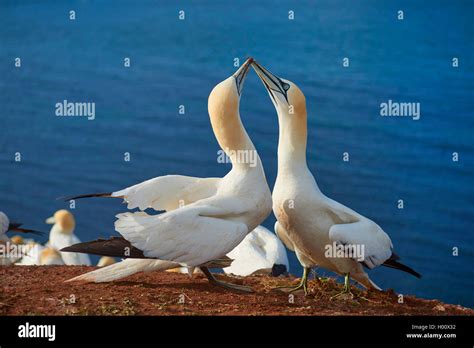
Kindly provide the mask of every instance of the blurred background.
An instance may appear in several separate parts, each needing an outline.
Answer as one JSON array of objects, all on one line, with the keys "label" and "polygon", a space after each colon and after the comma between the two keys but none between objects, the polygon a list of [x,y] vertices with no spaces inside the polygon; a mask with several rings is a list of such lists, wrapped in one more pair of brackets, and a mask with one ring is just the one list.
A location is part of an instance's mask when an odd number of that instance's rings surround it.
[{"label": "blurred background", "polygon": [[[50,231],[44,220],[68,204],[55,198],[66,195],[117,190],[156,176],[174,174],[197,176],[224,176],[231,166],[217,163],[218,146],[210,126],[207,111],[207,97],[213,86],[234,72],[234,59],[252,56],[277,75],[295,82],[305,92],[308,106],[308,163],[323,193],[377,222],[390,235],[401,260],[423,274],[422,280],[388,268],[370,271],[372,279],[384,289],[392,288],[399,292],[473,307],[474,263],[473,238],[474,216],[473,94],[474,72],[473,25],[474,1],[260,1],[175,1],[103,1],[4,1],[0,2],[0,210],[29,227]],[[263,161],[271,188],[276,178],[278,125],[273,105],[255,73],[249,73],[241,104],[242,119]],[[93,199],[75,202],[76,232],[82,241],[114,235],[114,215],[127,209],[119,200]],[[64,100],[75,102],[96,102],[96,119],[55,117],[55,104]],[[380,117],[380,103],[389,101],[421,103],[421,119]],[[293,253],[289,253],[292,273],[299,276],[302,270]],[[263,224],[273,231],[273,214]],[[342,67],[343,57],[350,58],[350,67]],[[459,67],[452,68],[452,57],[459,58]],[[452,162],[452,152],[459,152],[459,162]],[[21,68],[14,67],[15,57],[21,57]],[[185,10],[185,20],[178,20],[179,10]],[[342,161],[344,151],[350,154],[350,162]],[[76,20],[69,20],[70,9],[76,12]],[[125,56],[131,59],[131,67],[124,67]],[[179,105],[185,105],[185,115],[178,114]],[[130,152],[131,162],[123,161],[125,152]],[[404,200],[404,209],[397,209],[398,199]],[[404,11],[404,20],[397,19],[399,9]],[[21,153],[21,162],[14,162],[16,152]],[[294,20],[288,20],[288,11],[294,11]],[[453,247],[459,248],[459,256],[453,256]]]}]

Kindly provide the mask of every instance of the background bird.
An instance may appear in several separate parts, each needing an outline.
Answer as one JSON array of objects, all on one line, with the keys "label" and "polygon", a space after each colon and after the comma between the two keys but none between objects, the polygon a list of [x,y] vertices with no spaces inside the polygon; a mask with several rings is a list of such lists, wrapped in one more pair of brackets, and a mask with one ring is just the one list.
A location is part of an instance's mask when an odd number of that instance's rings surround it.
[{"label": "background bird", "polygon": [[[11,222],[6,214],[0,211],[0,244],[3,244],[5,248],[3,249],[6,254],[0,256],[0,266],[5,266],[10,265],[18,261],[24,255],[19,255],[24,251],[23,247],[22,249],[15,247],[14,255],[8,255],[11,245],[21,245],[23,241],[21,236],[15,236],[13,241],[8,237],[7,233],[13,231],[29,234],[36,235],[41,235],[44,233],[39,231],[23,228],[21,223],[15,222]],[[17,252],[20,251],[20,254]]]},{"label": "background bird", "polygon": [[[51,217],[46,220],[46,224],[53,224],[50,233],[48,246],[59,251],[63,248],[82,242],[74,233],[75,225],[75,220],[73,214],[67,210],[63,209],[55,212],[54,216]],[[65,265],[92,265],[88,255],[79,253],[65,253],[61,252],[60,255]]]}]

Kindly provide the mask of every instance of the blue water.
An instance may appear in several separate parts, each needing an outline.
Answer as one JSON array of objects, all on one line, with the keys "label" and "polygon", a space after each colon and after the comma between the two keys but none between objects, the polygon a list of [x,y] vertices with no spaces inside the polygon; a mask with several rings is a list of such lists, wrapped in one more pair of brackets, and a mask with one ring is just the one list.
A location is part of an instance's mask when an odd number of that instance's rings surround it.
[{"label": "blue water", "polygon": [[[47,230],[44,219],[67,204],[54,199],[62,195],[116,190],[155,176],[173,174],[200,176],[224,176],[230,167],[216,162],[218,146],[211,130],[207,113],[207,96],[214,85],[234,72],[233,57],[253,56],[273,72],[298,84],[306,95],[309,113],[308,163],[323,191],[329,196],[376,221],[391,237],[397,252],[405,262],[423,274],[422,280],[387,268],[369,272],[378,285],[398,292],[473,306],[473,205],[474,201],[473,108],[474,57],[472,20],[474,1],[324,1],[230,2],[219,1],[141,2],[111,1],[1,1],[0,6],[0,210],[32,227]],[[273,105],[256,75],[252,73],[246,83],[241,108],[242,119],[260,154],[271,188],[276,178],[278,125]],[[126,209],[119,201],[94,199],[76,202],[77,234],[84,240],[111,236],[115,214]],[[388,100],[421,103],[421,120],[380,117],[379,104]],[[96,102],[96,119],[55,117],[55,103],[65,100]],[[294,255],[290,254],[292,272],[299,275],[302,271]],[[131,57],[131,68],[123,68],[123,57]],[[180,8],[187,12],[184,22],[177,19]],[[350,57],[350,68],[342,67],[342,57]],[[459,68],[451,67],[451,57],[459,57]],[[14,68],[14,57],[21,57],[22,68]],[[350,152],[350,162],[342,162],[342,152]],[[396,19],[398,9],[404,10],[405,20]],[[70,10],[76,10],[76,21],[69,21]],[[177,114],[180,104],[185,105],[186,115]],[[288,10],[295,11],[295,20],[288,21]],[[452,162],[452,152],[459,152],[459,162]],[[404,209],[397,209],[397,199],[404,199]],[[273,214],[263,224],[272,229]],[[125,152],[131,153],[131,162],[123,161]],[[14,162],[15,152],[21,153],[21,162]],[[459,247],[459,256],[453,256],[452,248]]]}]

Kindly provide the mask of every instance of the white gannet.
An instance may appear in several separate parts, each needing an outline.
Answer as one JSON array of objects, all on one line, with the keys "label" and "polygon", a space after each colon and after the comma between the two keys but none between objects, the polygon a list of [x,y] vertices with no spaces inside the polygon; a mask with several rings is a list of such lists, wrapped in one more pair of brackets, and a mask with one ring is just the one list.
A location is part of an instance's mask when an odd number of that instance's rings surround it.
[{"label": "white gannet", "polygon": [[[225,283],[214,278],[205,264],[221,259],[244,239],[246,235],[261,223],[271,212],[271,193],[268,186],[260,158],[241,121],[239,111],[240,98],[246,76],[249,70],[252,59],[250,57],[234,74],[214,87],[208,98],[208,110],[213,131],[220,146],[232,162],[232,170],[222,178],[201,178],[173,175],[158,177],[116,192],[76,196],[68,199],[91,197],[110,197],[123,198],[128,204],[129,209],[139,208],[142,212],[117,214],[115,229],[124,237],[96,241],[64,249],[71,251],[79,251],[119,257],[131,258],[120,263],[74,278],[76,280],[101,282],[135,273],[142,270],[174,268],[178,266],[191,267],[200,267],[211,283],[233,289],[244,291],[252,291],[247,287]],[[166,212],[159,215],[150,215],[142,211],[148,208]],[[133,260],[137,258],[154,258],[159,260]],[[245,160],[253,157],[253,161]]]},{"label": "white gannet", "polygon": [[[73,214],[67,210],[63,209],[55,212],[54,216],[50,217],[46,221],[47,224],[53,224],[50,233],[48,246],[60,251],[61,249],[81,242],[78,237],[74,234],[75,224],[75,220]],[[88,255],[79,253],[60,253],[65,265],[92,265]]]},{"label": "white gannet", "polygon": [[[300,284],[292,290],[303,288],[306,294],[307,275],[311,267],[319,266],[345,276],[345,285],[343,293],[350,294],[350,276],[365,287],[381,290],[369,278],[363,267],[372,268],[381,265],[398,269],[419,277],[418,273],[397,261],[399,257],[392,251],[393,247],[390,238],[376,223],[345,206],[325,196],[320,190],[307,166],[306,157],[307,127],[307,117],[305,96],[297,86],[290,81],[279,78],[254,61],[252,65],[266,88],[276,109],[279,123],[278,172],[272,195],[273,201],[273,211],[277,219],[274,231],[289,249],[295,251],[297,258],[304,268],[304,273]],[[329,257],[327,251],[336,244],[340,251],[340,246],[348,246],[353,251],[359,246],[363,246],[363,255],[358,255],[357,259],[349,257],[345,254],[341,257]]]},{"label": "white gannet", "polygon": [[[19,249],[13,246],[21,244],[20,236],[15,236],[13,241],[7,236],[7,232],[11,231],[15,231],[23,233],[28,233],[40,235],[44,233],[35,230],[27,229],[21,227],[22,225],[21,223],[11,222],[5,213],[0,211],[0,244],[2,245],[1,249],[0,258],[0,266],[5,266],[10,265],[18,261],[23,255],[18,255]],[[9,255],[11,250],[16,255]]]},{"label": "white gannet", "polygon": [[242,276],[246,276],[257,273],[262,273],[271,274],[275,276],[285,273],[289,270],[289,264],[285,248],[281,241],[277,237],[274,233],[262,226],[258,226],[250,233],[246,236],[242,242],[227,255],[233,261],[229,267],[224,268],[225,274],[232,274]]}]

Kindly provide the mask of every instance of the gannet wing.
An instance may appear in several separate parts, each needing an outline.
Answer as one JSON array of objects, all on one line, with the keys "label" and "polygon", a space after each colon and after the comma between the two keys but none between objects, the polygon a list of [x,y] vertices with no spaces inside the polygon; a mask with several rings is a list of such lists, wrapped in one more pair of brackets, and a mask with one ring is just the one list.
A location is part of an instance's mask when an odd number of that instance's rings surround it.
[{"label": "gannet wing", "polygon": [[135,247],[143,251],[144,256],[177,262],[187,266],[197,266],[225,255],[241,242],[248,232],[248,227],[243,223],[231,219],[236,213],[222,208],[210,205],[193,205],[158,215],[149,215],[144,212],[118,214],[115,224],[116,230]]},{"label": "gannet wing", "polygon": [[263,226],[258,226],[253,231],[260,239],[264,249],[266,253],[266,259],[270,261],[273,264],[278,264],[285,265],[289,269],[289,264],[287,255],[285,247],[279,237]]},{"label": "gannet wing", "polygon": [[266,258],[266,254],[256,237],[254,230],[246,236],[242,242],[230,252],[226,255],[234,260],[230,266],[224,270],[225,273],[243,276],[247,276],[261,269],[270,269],[274,265]]},{"label": "gannet wing", "polygon": [[293,242],[292,242],[287,233],[287,232],[279,222],[277,221],[274,226],[274,228],[275,232],[278,237],[289,250],[294,251],[295,249]]},{"label": "gannet wing", "polygon": [[164,210],[169,211],[211,196],[216,193],[220,178],[200,178],[176,175],[168,175],[151,179],[127,188],[112,193],[111,197],[123,197],[128,204],[128,209],[138,208],[142,210],[149,208],[160,211]]},{"label": "gannet wing", "polygon": [[329,230],[329,237],[331,241],[345,245],[364,245],[364,250],[363,261],[359,259],[355,260],[363,263],[370,269],[374,268],[382,264],[391,257],[393,246],[389,236],[376,224],[369,220],[362,220],[357,222],[344,224],[337,224],[332,226]]}]

